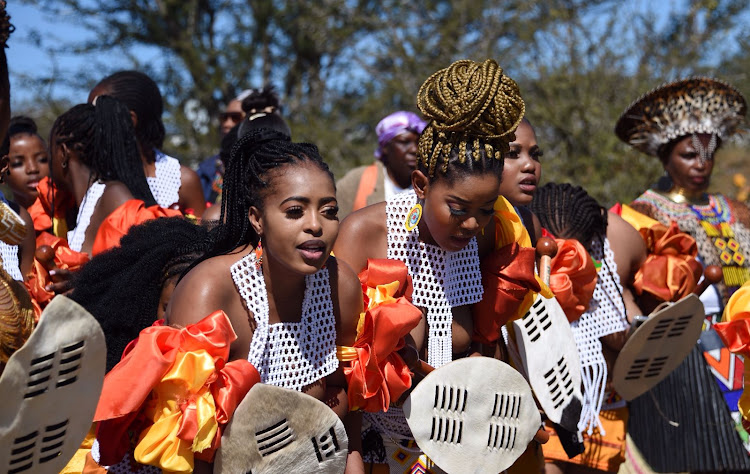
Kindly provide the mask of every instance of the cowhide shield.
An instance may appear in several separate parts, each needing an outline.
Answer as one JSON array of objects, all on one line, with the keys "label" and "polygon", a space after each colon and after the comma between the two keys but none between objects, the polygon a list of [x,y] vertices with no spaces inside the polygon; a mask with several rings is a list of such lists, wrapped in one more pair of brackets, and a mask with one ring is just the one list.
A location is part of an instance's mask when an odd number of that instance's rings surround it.
[{"label": "cowhide shield", "polygon": [[314,473],[331,474],[344,472],[348,453],[348,440],[343,424],[339,418],[327,405],[312,397],[297,391],[258,383],[248,393],[235,412],[222,437],[221,446],[216,455],[214,466],[214,473],[234,474],[251,472],[255,474],[286,473]]},{"label": "cowhide shield", "polygon": [[454,361],[430,373],[419,383],[406,400],[403,409],[417,444],[434,463],[446,472],[457,473],[498,473],[509,467],[524,451],[540,427],[541,418],[527,382],[520,373],[504,362],[486,357],[470,357]]},{"label": "cowhide shield", "polygon": [[10,473],[58,473],[73,456],[90,429],[102,387],[105,372],[106,350],[104,335],[98,323],[84,308],[64,296],[58,295],[47,306],[41,316],[40,321],[25,344],[11,356],[0,378],[0,467]]},{"label": "cowhide shield", "polygon": [[513,322],[514,331],[524,370],[537,400],[549,419],[571,431],[576,433],[582,407],[580,359],[572,330],[563,310],[555,298],[547,299],[539,295],[527,314],[521,319]]},{"label": "cowhide shield", "polygon": [[697,296],[691,294],[677,302],[656,309],[648,318],[629,338],[615,362],[613,373],[614,388],[624,399],[629,401],[645,393],[661,381],[683,362],[699,338],[705,316],[703,305]]}]

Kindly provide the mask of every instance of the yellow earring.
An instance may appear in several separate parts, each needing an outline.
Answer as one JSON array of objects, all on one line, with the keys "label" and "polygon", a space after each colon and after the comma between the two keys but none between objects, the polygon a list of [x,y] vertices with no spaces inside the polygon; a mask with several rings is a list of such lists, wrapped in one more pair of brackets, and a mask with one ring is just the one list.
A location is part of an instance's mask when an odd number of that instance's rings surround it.
[{"label": "yellow earring", "polygon": [[422,206],[418,201],[411,209],[407,215],[405,222],[405,227],[407,231],[413,230],[418,224],[421,219],[422,215]]}]

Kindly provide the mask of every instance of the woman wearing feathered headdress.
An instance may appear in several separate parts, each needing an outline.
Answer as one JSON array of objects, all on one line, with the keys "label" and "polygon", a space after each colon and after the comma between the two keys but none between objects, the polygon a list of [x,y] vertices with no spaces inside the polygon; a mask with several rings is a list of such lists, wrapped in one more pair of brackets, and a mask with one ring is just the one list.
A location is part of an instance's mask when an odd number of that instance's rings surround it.
[{"label": "woman wearing feathered headdress", "polygon": [[[733,86],[711,78],[696,77],[667,84],[646,94],[630,106],[618,120],[615,131],[620,139],[646,154],[658,157],[664,166],[665,175],[655,189],[649,189],[630,204],[638,211],[667,225],[675,221],[680,229],[695,238],[702,265],[718,265],[723,269],[724,282],[708,288],[701,297],[708,315],[707,330],[701,335],[700,344],[677,370],[648,394],[635,400],[631,408],[630,435],[647,462],[657,471],[689,471],[694,472],[750,469],[750,460],[735,432],[737,422],[730,417],[730,410],[735,412],[742,383],[742,360],[727,351],[712,328],[731,294],[750,278],[750,263],[747,258],[750,247],[750,210],[743,204],[719,194],[707,194],[714,163],[714,154],[724,141],[742,126],[747,108],[745,98]],[[711,382],[710,365],[721,388]],[[722,402],[722,391],[727,403]]]}]

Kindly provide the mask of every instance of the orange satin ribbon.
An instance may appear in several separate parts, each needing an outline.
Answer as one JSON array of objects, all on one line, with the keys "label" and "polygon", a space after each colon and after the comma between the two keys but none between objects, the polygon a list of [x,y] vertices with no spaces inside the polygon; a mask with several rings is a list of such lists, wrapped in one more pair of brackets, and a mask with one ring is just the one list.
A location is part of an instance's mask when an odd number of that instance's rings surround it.
[{"label": "orange satin ribbon", "polygon": [[[714,324],[713,327],[719,335],[729,351],[741,355],[747,359],[750,355],[750,282],[747,282],[730,297],[724,310],[723,322]],[[744,390],[738,402],[739,410],[745,420],[750,420],[750,392],[748,388],[750,381],[750,364],[745,364],[743,384]]]},{"label": "orange satin ribbon", "polygon": [[139,337],[128,345],[121,360],[106,377],[94,420],[99,422],[97,436],[100,443],[100,461],[104,466],[118,463],[130,448],[130,436],[138,437],[133,457],[138,463],[156,466],[168,472],[192,472],[195,458],[210,461],[219,445],[223,426],[228,422],[237,406],[252,386],[261,380],[257,370],[246,360],[227,361],[231,344],[237,337],[227,316],[221,311],[216,311],[199,322],[181,329],[162,325],[162,320],[140,332]]},{"label": "orange satin ribbon", "polygon": [[128,231],[131,227],[156,218],[165,217],[177,217],[183,215],[177,210],[166,209],[156,205],[147,207],[141,200],[134,199],[127,201],[112,212],[102,223],[98,229],[92,250],[92,256],[96,255],[119,245],[121,239]]},{"label": "orange satin ribbon", "polygon": [[521,246],[515,242],[496,250],[491,254],[483,259],[481,266],[484,295],[481,301],[473,306],[474,334],[474,339],[480,343],[491,344],[499,338],[501,326],[523,315],[533,302],[537,292],[541,292],[548,298],[552,296],[550,289],[543,289],[535,273],[535,249]]},{"label": "orange satin ribbon", "polygon": [[550,288],[564,311],[569,322],[575,322],[587,310],[597,282],[597,273],[596,268],[589,254],[580,242],[574,239],[555,239],[559,251],[551,260]]},{"label": "orange satin ribbon", "polygon": [[411,303],[412,283],[405,264],[399,260],[379,259],[368,259],[367,266],[359,275],[364,297],[365,311],[361,314],[355,342],[352,347],[337,347],[337,354],[340,360],[351,362],[344,370],[348,385],[347,391],[350,410],[362,410],[370,412],[387,411],[391,401],[395,401],[411,386],[412,374],[405,362],[396,352],[405,345],[404,337],[421,321],[422,312]]},{"label": "orange satin ribbon", "polygon": [[[40,181],[37,187],[38,196],[35,202],[27,209],[32,219],[36,231],[50,231],[57,236],[64,237],[67,233],[67,226],[65,221],[65,217],[68,210],[75,207],[75,201],[73,197],[70,193],[60,190],[54,185],[49,177],[44,177]],[[54,215],[52,213],[54,203]]]},{"label": "orange satin ribbon", "polygon": [[[54,262],[57,268],[73,271],[79,270],[83,265],[89,261],[89,257],[86,253],[77,252],[69,248],[66,240],[62,238],[58,238],[47,232],[42,232],[37,236],[36,243],[37,247],[44,245],[50,246],[54,251]],[[35,305],[35,310],[41,311],[56,294],[46,290],[45,287],[53,282],[47,269],[35,258],[30,272],[25,283]]]},{"label": "orange satin ribbon", "polygon": [[702,267],[697,258],[697,247],[695,239],[679,230],[677,224],[673,221],[669,228],[661,224],[655,224],[650,227],[639,230],[647,246],[649,255],[636,274],[633,287],[637,295],[641,295],[645,292],[662,301],[677,301],[691,293],[696,287],[702,273]]}]

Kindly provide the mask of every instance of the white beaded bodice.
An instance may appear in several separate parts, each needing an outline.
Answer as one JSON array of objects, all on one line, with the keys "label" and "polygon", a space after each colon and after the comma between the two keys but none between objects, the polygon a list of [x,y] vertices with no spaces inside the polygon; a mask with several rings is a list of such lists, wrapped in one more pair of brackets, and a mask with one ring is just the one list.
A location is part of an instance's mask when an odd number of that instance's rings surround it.
[{"label": "white beaded bodice", "polygon": [[180,162],[174,158],[166,155],[162,152],[156,149],[155,173],[155,177],[147,177],[147,181],[153,196],[159,206],[166,208],[170,208],[179,203],[179,190],[181,186],[181,171]]},{"label": "white beaded bodice", "polygon": [[84,243],[86,231],[90,223],[91,217],[106,187],[106,184],[96,181],[88,189],[80,205],[76,221],[76,227],[67,233],[68,244],[71,249],[80,252]]},{"label": "white beaded bodice", "polygon": [[414,190],[398,194],[388,201],[386,206],[387,224],[388,258],[399,260],[405,263],[412,278],[414,291],[412,297],[414,306],[426,308],[428,329],[428,363],[436,369],[452,361],[452,308],[475,303],[481,300],[483,293],[479,263],[477,240],[473,238],[465,248],[455,252],[446,251],[439,247],[421,242],[417,226],[412,231],[406,230],[405,223],[408,213],[417,202]]},{"label": "white beaded bodice", "polygon": [[0,256],[2,259],[2,267],[8,274],[12,278],[17,281],[23,281],[23,276],[21,272],[18,255],[19,247],[18,245],[11,245],[4,242],[0,241]]},{"label": "white beaded bodice", "polygon": [[592,242],[591,257],[603,263],[597,275],[597,283],[588,310],[582,314],[581,318],[571,324],[581,363],[583,389],[583,409],[579,425],[580,430],[587,429],[590,435],[596,426],[603,432],[599,417],[604,399],[607,376],[607,364],[602,352],[601,337],[623,331],[629,328],[624,303],[622,296],[623,292],[613,254],[608,239],[604,238],[603,245],[597,238]]},{"label": "white beaded bodice", "polygon": [[298,390],[334,372],[339,364],[336,354],[336,333],[328,270],[324,269],[306,277],[301,319],[297,323],[285,322],[269,324],[269,307],[266,287],[261,268],[257,264],[255,253],[251,253],[230,267],[232,278],[249,311],[253,316],[257,325],[252,338],[248,359],[259,372],[262,383]]}]

